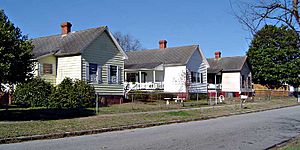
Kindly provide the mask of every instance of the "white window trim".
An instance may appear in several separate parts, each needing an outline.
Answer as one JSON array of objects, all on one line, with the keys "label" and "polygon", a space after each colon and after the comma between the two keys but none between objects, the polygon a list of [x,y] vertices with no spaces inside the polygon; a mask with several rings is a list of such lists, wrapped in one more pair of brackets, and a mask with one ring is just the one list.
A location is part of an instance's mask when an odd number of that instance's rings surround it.
[{"label": "white window trim", "polygon": [[[121,69],[120,66],[116,65],[108,65],[107,68],[107,80],[108,84],[121,84],[122,80],[121,82],[121,71],[120,73]],[[117,67],[116,78],[116,82],[112,82],[111,79],[110,70],[111,66],[116,66]]]},{"label": "white window trim", "polygon": [[[97,66],[96,77],[97,81],[95,82],[91,82],[91,80],[89,72],[90,63],[88,63],[86,63],[86,81],[90,83],[94,83],[94,84],[96,83],[101,84],[102,82],[102,66],[100,64],[96,64]],[[91,64],[95,64],[93,63],[91,63]]]}]

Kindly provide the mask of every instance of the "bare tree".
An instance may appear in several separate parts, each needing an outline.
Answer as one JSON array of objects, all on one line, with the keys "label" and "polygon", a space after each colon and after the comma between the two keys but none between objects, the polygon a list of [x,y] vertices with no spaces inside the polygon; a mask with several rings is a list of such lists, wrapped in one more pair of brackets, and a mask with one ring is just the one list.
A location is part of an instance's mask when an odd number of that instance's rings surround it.
[{"label": "bare tree", "polygon": [[262,27],[266,24],[282,25],[286,25],[287,26],[294,31],[299,34],[300,30],[299,13],[299,4],[298,0],[258,0],[256,1],[247,2],[239,1],[233,4],[230,0],[230,3],[233,9],[234,15],[238,18],[239,22],[246,26],[251,32],[253,34],[254,34]]},{"label": "bare tree", "polygon": [[118,31],[114,33],[114,37],[116,38],[120,45],[123,49],[126,52],[131,51],[135,51],[143,49],[141,44],[139,40],[134,38],[134,37],[128,34],[124,34]]}]

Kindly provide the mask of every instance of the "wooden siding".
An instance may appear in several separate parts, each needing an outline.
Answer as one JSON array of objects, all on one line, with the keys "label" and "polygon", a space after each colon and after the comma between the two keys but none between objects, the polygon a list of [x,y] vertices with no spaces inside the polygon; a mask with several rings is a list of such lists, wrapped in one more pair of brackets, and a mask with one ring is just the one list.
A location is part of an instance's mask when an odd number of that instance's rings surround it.
[{"label": "wooden siding", "polygon": [[[101,95],[123,95],[124,93],[123,87],[124,77],[123,79],[124,73],[124,57],[122,53],[118,50],[116,46],[113,42],[112,40],[106,32],[105,32],[101,35],[95,40],[86,48],[82,54],[82,79],[86,81],[86,64],[91,63],[101,65],[101,71],[102,79],[100,84],[92,83],[91,83],[95,88],[96,92],[100,94]],[[122,82],[118,84],[109,84],[107,78],[107,67],[108,65],[112,65],[119,66],[121,69],[121,77],[120,77]]]},{"label": "wooden siding", "polygon": [[78,56],[72,56],[58,57],[57,62],[57,73],[56,84],[62,83],[61,82],[62,80],[67,77],[74,79],[80,79],[81,81],[81,57],[80,55]]},{"label": "wooden siding", "polygon": [[190,59],[187,65],[188,70],[190,71],[197,72],[201,74],[202,72],[203,77],[203,81],[199,83],[190,83],[189,92],[192,93],[207,93],[207,67],[203,60],[202,59],[201,55],[199,51],[200,50],[196,50]]},{"label": "wooden siding", "polygon": [[[36,63],[35,69],[36,69],[34,74],[35,76],[39,76],[40,77],[46,81],[51,83],[51,84],[55,85],[56,81],[56,57],[52,55],[48,56],[46,56],[39,59],[38,58],[38,63]],[[42,74],[40,73],[44,70],[39,70],[43,68],[38,67],[43,64],[45,63],[46,64],[52,64],[52,74]]]}]

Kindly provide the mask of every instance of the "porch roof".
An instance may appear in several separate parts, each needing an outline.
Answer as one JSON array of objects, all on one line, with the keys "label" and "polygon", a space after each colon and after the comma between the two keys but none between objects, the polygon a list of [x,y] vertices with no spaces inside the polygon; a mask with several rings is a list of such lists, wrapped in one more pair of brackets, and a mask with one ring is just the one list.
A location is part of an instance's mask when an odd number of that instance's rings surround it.
[{"label": "porch roof", "polygon": [[146,63],[132,64],[125,64],[125,69],[142,69],[140,68],[147,69],[153,69],[161,65],[163,63],[158,62],[155,62],[151,63]]}]

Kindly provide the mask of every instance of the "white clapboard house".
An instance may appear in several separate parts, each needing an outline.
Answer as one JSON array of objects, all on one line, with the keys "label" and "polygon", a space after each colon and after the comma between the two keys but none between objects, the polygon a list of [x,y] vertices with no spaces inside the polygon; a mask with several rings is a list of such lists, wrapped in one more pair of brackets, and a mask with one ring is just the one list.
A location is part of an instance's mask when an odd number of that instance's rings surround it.
[{"label": "white clapboard house", "polygon": [[225,57],[221,57],[221,52],[215,52],[215,57],[213,58],[208,58],[207,60],[210,66],[208,70],[208,95],[215,96],[216,92],[218,96],[221,95],[228,97],[238,97],[242,95],[252,96],[253,91],[252,88],[252,68],[247,56],[239,56]]},{"label": "white clapboard house", "polygon": [[40,77],[50,82],[54,85],[60,84],[62,80],[67,77],[74,79],[84,80],[95,87],[95,90],[99,95],[111,97],[110,99],[116,99],[121,98],[124,94],[123,84],[124,74],[124,60],[128,58],[116,40],[106,26],[100,27],[77,31],[71,31],[71,23],[67,22],[61,23],[61,34],[32,39],[34,47],[33,51],[34,57],[37,61],[35,75]]},{"label": "white clapboard house", "polygon": [[201,49],[198,45],[183,46],[177,47],[173,47],[167,48],[167,40],[159,40],[159,49],[148,50],[127,52],[128,59],[125,62],[125,82],[124,84],[126,92],[134,90],[142,90],[149,91],[158,90],[163,92],[174,93],[207,93],[207,69],[209,65]]}]

